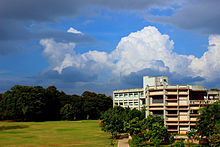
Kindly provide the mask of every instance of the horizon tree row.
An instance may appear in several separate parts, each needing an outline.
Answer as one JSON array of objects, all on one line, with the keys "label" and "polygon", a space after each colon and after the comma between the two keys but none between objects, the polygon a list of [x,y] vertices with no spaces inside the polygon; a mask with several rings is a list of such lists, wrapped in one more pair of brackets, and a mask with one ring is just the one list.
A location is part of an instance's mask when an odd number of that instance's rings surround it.
[{"label": "horizon tree row", "polygon": [[107,110],[112,107],[112,98],[103,94],[97,94],[93,92],[86,91],[80,96],[75,94],[71,95],[67,95],[62,91],[58,91],[55,86],[49,86],[48,88],[44,88],[40,86],[28,86],[14,85],[11,89],[0,95],[0,119],[4,120],[27,121],[35,121],[58,120],[70,120],[93,119],[99,119],[102,113],[103,113]]}]

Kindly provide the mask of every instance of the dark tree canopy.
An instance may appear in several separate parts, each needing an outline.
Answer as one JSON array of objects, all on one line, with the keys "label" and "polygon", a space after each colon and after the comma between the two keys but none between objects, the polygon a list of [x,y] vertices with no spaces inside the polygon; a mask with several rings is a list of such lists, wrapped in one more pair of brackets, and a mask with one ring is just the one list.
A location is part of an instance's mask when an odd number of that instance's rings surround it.
[{"label": "dark tree canopy", "polygon": [[97,94],[93,92],[86,91],[82,94],[82,98],[84,102],[84,104],[83,106],[86,119],[96,119],[100,118],[102,112],[103,112],[107,110],[112,107],[112,101],[111,97],[109,97],[104,94]]},{"label": "dark tree canopy", "polygon": [[30,86],[22,86],[16,85],[6,92],[4,93],[0,104],[3,119],[24,120],[22,121],[27,120],[27,121],[34,120],[34,121],[39,120],[43,120],[44,118],[46,102],[45,91],[43,87],[37,86],[34,87]]},{"label": "dark tree canopy", "polygon": [[0,95],[0,115],[1,119],[7,119],[19,121],[35,121],[54,120],[58,120],[63,119],[67,120],[88,119],[98,119],[104,111],[112,107],[112,98],[107,96],[104,94],[97,94],[93,92],[85,91],[82,96],[74,95],[67,95],[62,91],[60,92],[55,86],[51,86],[46,89],[40,86],[25,86],[15,85],[9,90],[4,93],[5,94]]}]

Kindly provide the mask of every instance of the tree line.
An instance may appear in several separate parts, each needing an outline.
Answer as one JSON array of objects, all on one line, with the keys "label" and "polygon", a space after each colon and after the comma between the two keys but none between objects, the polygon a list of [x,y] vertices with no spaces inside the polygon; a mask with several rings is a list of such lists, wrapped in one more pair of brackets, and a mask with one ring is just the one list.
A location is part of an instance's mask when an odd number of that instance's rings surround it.
[{"label": "tree line", "polygon": [[35,121],[58,120],[70,120],[93,119],[99,119],[102,113],[103,113],[107,110],[112,107],[112,98],[103,94],[98,94],[89,91],[85,91],[81,96],[77,95],[69,95],[63,92],[58,90],[55,86],[51,86],[47,88],[44,88],[40,86],[28,86],[15,85],[11,89],[0,95],[0,119],[4,120],[27,121]]}]

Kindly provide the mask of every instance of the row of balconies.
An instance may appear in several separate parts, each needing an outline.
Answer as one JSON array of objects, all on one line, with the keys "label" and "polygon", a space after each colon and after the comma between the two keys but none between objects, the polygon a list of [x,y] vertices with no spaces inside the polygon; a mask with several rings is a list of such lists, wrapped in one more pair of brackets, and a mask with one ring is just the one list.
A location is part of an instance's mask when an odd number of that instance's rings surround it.
[{"label": "row of balconies", "polygon": [[[150,105],[147,105],[151,108],[149,109],[155,110],[159,109],[160,110],[166,109],[167,110],[198,110],[201,106],[202,105],[213,103],[217,100],[210,100],[206,101],[202,100],[191,100],[189,101],[190,105],[188,105],[188,101],[180,101],[179,103],[175,103],[172,101],[173,102],[168,102],[164,104],[164,103],[153,103],[152,105],[152,101]],[[141,103],[138,102],[138,99],[132,99],[130,100],[115,100],[115,105],[127,105],[125,106],[131,105],[129,106],[134,105],[138,105],[142,106],[146,104],[143,104],[141,100]],[[161,102],[163,101],[159,101],[157,102]],[[166,107],[164,107],[165,105]]]},{"label": "row of balconies", "polygon": [[177,114],[178,113],[173,114],[167,113],[166,116],[173,116],[184,115],[188,115],[192,117],[194,116],[198,116],[200,114],[192,114],[187,112],[184,114],[179,114],[181,113]]},{"label": "row of balconies", "polygon": [[176,92],[178,91],[173,92],[169,91],[171,92],[167,91],[153,91],[149,92],[150,97],[151,96],[156,95],[188,95],[189,94],[188,91],[182,91]]},{"label": "row of balconies", "polygon": [[210,104],[216,102],[216,100],[190,100],[190,105],[195,104]]},{"label": "row of balconies", "polygon": [[181,90],[188,90],[188,86],[186,85],[166,85],[168,86],[165,85],[163,86],[150,87],[147,89],[152,90],[159,90],[164,89],[171,90],[175,89],[174,90],[178,89]]},{"label": "row of balconies", "polygon": [[183,117],[184,116],[171,117],[167,116],[166,119],[166,121],[194,121],[192,122],[197,121],[197,120],[196,116],[195,118],[191,118],[187,116]]}]

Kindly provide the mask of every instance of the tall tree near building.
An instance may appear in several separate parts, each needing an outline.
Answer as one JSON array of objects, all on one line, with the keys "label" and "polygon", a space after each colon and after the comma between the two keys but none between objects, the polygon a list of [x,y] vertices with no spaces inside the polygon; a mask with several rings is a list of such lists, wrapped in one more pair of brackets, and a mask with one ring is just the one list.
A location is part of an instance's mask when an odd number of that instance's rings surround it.
[{"label": "tall tree near building", "polygon": [[220,130],[219,126],[220,122],[220,101],[218,101],[213,104],[208,105],[203,108],[202,108],[199,110],[200,114],[198,117],[198,121],[197,121],[196,125],[198,136],[205,137],[206,137],[208,142],[211,143],[215,143],[212,141],[216,140],[212,137],[217,137],[219,138],[215,141],[218,142],[219,142],[218,146],[219,144],[220,146],[219,136],[219,132],[216,130]]}]

